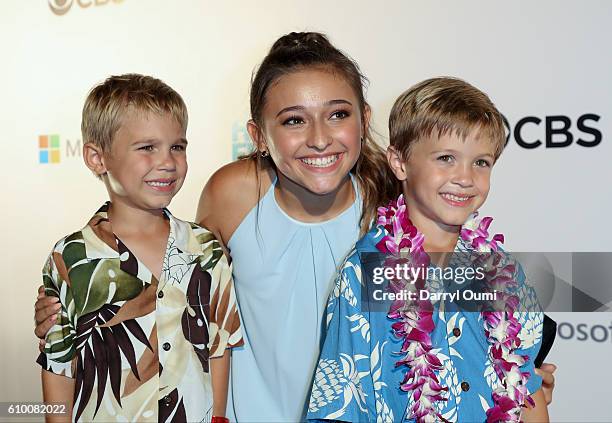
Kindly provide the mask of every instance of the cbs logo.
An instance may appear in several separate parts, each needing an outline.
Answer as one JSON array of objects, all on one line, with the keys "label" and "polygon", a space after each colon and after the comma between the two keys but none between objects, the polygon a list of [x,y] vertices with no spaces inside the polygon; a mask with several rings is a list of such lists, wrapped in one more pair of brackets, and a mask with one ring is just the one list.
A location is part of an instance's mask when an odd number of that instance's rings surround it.
[{"label": "cbs logo", "polygon": [[[52,0],[48,0],[49,7],[53,13],[59,16],[66,14],[70,10],[75,2],[79,7],[83,8],[87,8],[91,6],[100,6],[105,5],[111,2],[111,0]],[[113,3],[119,3],[123,2],[123,0],[112,0]]]},{"label": "cbs logo", "polygon": [[589,113],[581,115],[573,124],[571,117],[560,115],[545,116],[544,119],[534,116],[526,116],[517,121],[513,129],[505,116],[503,118],[507,132],[506,145],[508,145],[511,135],[519,146],[526,149],[534,149],[544,145],[544,148],[559,148],[568,147],[573,143],[583,147],[594,147],[600,144],[603,138],[602,133],[595,125],[600,119],[599,115]]}]

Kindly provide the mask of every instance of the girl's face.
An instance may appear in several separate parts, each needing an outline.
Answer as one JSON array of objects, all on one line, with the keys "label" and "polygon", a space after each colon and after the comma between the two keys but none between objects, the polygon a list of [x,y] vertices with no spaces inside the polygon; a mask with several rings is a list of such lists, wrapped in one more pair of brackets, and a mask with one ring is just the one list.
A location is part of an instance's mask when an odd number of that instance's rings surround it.
[{"label": "girl's face", "polygon": [[274,83],[268,90],[262,116],[263,126],[258,133],[260,150],[267,149],[279,172],[294,182],[312,193],[322,195],[331,193],[337,190],[355,164],[360,154],[363,129],[367,122],[361,114],[357,97],[350,85],[340,75],[321,69],[311,68],[284,75]]}]

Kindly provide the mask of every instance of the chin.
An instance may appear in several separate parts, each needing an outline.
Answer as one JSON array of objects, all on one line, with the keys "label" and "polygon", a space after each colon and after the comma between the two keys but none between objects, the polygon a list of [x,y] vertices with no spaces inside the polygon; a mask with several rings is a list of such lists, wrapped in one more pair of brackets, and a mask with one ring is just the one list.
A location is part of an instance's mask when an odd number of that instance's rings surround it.
[{"label": "chin", "polygon": [[467,213],[467,214],[462,213],[461,215],[456,214],[443,216],[440,216],[439,222],[446,226],[463,226],[469,217],[471,213]]},{"label": "chin", "polygon": [[303,185],[310,191],[316,194],[320,195],[324,195],[332,193],[338,190],[346,180],[344,177],[334,177],[332,178],[326,178],[322,180],[314,181],[311,180],[310,183]]},{"label": "chin", "polygon": [[166,208],[170,205],[171,201],[171,199],[167,199],[165,200],[149,201],[148,204],[151,209],[161,209]]},{"label": "chin", "polygon": [[338,190],[340,184],[337,184],[333,185],[327,185],[311,186],[307,187],[308,190],[317,195],[327,195],[333,193]]}]

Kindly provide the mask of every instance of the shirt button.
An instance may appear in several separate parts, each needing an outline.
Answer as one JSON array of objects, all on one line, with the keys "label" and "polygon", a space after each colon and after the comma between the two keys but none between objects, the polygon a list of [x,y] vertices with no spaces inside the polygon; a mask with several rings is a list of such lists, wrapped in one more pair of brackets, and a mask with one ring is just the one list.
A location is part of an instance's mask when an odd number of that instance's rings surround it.
[{"label": "shirt button", "polygon": [[469,391],[470,387],[469,383],[465,381],[463,381],[460,386],[461,386],[462,391],[466,392]]},{"label": "shirt button", "polygon": [[170,404],[172,400],[170,396],[166,395],[168,396],[163,397],[163,399],[162,400],[165,405],[169,405]]},{"label": "shirt button", "polygon": [[459,328],[455,327],[452,331],[452,332],[455,337],[459,337],[461,334],[461,330]]},{"label": "shirt button", "polygon": [[162,345],[164,346],[162,346],[165,351],[169,351],[171,347],[170,343],[167,342]]},{"label": "shirt button", "polygon": [[163,298],[164,295],[163,291],[159,291],[157,295],[159,299]]}]

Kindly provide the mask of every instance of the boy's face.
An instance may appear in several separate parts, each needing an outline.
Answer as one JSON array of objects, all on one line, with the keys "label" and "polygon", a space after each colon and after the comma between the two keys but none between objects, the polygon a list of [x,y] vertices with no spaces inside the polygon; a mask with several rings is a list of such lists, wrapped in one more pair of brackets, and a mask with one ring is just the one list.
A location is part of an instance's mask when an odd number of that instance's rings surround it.
[{"label": "boy's face", "polygon": [[106,171],[104,179],[112,202],[120,202],[139,209],[150,210],[167,207],[175,194],[180,190],[187,172],[186,151],[187,142],[184,128],[169,114],[160,115],[152,112],[129,110],[123,118],[122,124],[114,137],[110,151],[103,154],[104,164]]},{"label": "boy's face", "polygon": [[411,218],[417,224],[429,227],[433,224],[445,230],[456,231],[456,227],[463,225],[471,213],[479,209],[486,199],[489,191],[491,171],[495,160],[493,143],[486,139],[478,138],[478,131],[472,131],[464,141],[453,132],[440,136],[433,135],[419,140],[413,145],[409,158],[404,163],[404,175],[403,188]]}]

